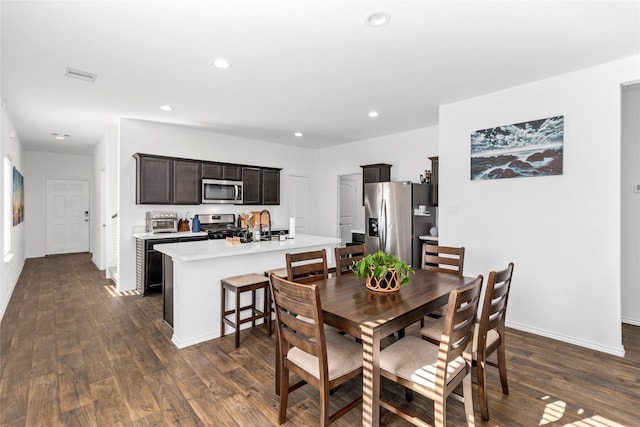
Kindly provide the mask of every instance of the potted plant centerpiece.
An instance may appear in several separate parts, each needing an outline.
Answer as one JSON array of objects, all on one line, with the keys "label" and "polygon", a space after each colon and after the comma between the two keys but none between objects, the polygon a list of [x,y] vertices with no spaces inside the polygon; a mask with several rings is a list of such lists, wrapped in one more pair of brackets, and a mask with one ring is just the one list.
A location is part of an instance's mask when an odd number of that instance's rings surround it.
[{"label": "potted plant centerpiece", "polygon": [[400,286],[409,282],[409,275],[414,272],[411,266],[400,260],[395,255],[386,253],[381,250],[375,253],[371,254],[354,263],[352,268],[357,278],[365,278],[367,288],[374,291],[385,292],[390,292],[399,290]]}]

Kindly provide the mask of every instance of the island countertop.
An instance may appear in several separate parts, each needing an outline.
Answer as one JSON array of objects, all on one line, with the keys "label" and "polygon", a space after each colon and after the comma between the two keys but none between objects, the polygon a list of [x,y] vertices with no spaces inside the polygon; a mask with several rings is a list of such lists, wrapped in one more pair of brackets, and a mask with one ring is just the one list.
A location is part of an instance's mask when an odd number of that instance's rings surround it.
[{"label": "island countertop", "polygon": [[[222,313],[230,309],[231,303],[227,299],[224,309],[221,305],[221,280],[227,277],[254,273],[262,276],[265,271],[282,268],[286,265],[286,253],[292,253],[325,249],[327,256],[327,262],[330,266],[334,261],[334,248],[341,242],[341,238],[302,234],[297,234],[294,239],[264,241],[241,244],[230,244],[223,240],[208,240],[154,245],[154,249],[163,254],[163,297],[164,303],[163,318],[166,324],[173,327],[172,341],[179,349],[184,347],[220,337],[224,328],[232,332],[231,328],[222,321]],[[256,294],[248,293],[241,295],[241,306],[248,305],[251,298],[255,297],[257,306],[264,302],[265,295],[264,291]],[[252,323],[246,323],[242,328],[252,327]]]},{"label": "island countertop", "polygon": [[169,256],[175,261],[185,262],[228,257],[256,254],[278,251],[284,251],[301,249],[308,247],[323,245],[335,245],[341,242],[341,238],[301,234],[297,234],[295,238],[282,241],[275,240],[238,244],[230,244],[223,240],[211,240],[188,242],[160,244],[155,246],[154,249],[164,254]]}]

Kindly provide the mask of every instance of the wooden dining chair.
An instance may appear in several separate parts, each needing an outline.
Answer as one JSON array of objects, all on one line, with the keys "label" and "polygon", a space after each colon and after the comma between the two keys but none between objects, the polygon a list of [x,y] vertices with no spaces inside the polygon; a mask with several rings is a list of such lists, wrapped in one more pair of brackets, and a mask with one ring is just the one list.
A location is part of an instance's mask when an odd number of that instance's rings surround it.
[{"label": "wooden dining chair", "polygon": [[326,251],[325,249],[295,253],[287,253],[286,257],[287,279],[299,283],[311,283],[328,278],[328,271]]},{"label": "wooden dining chair", "polygon": [[[507,305],[514,267],[514,263],[509,263],[506,269],[499,271],[493,271],[489,274],[480,315],[475,326],[472,354],[473,359],[476,363],[476,369],[478,389],[482,420],[489,420],[488,400],[486,389],[486,365],[498,367],[503,394],[509,395],[506,366],[505,324]],[[438,344],[443,325],[441,319],[425,318],[425,325],[421,330],[422,338],[433,343]],[[497,363],[487,360],[488,356],[497,351]]]},{"label": "wooden dining chair", "polygon": [[366,244],[361,244],[359,245],[355,245],[343,247],[337,247],[334,249],[335,253],[336,269],[336,276],[340,277],[343,274],[350,274],[354,272],[351,269],[353,263],[363,259],[368,253]]},{"label": "wooden dining chair", "polygon": [[[363,400],[361,395],[330,415],[329,394],[330,390],[362,373],[363,358],[361,345],[335,332],[327,331],[323,328],[323,318],[319,293],[317,285],[296,283],[271,274],[270,285],[276,309],[276,325],[279,353],[278,365],[280,374],[280,401],[279,424],[285,423],[289,393],[308,383],[320,391],[320,425],[325,426],[334,421],[358,405]],[[289,375],[291,371],[301,380],[289,386]],[[312,320],[302,321],[299,316]]]},{"label": "wooden dining chair", "polygon": [[[472,398],[471,367],[472,362],[471,351],[474,327],[483,278],[480,274],[473,283],[462,289],[452,291],[449,297],[447,308],[443,321],[444,325],[438,346],[414,336],[408,336],[397,341],[380,352],[380,372],[382,376],[434,401],[434,426],[446,426],[446,400],[461,383],[463,387],[463,398],[467,424],[471,426],[475,425]],[[418,419],[403,407],[381,399],[381,406],[414,425],[429,425],[424,421]]]},{"label": "wooden dining chair", "polygon": [[[460,247],[442,246],[423,243],[422,248],[421,269],[426,270],[455,274],[462,278],[463,274],[465,247]],[[446,305],[429,313],[429,316],[437,318],[442,317],[446,309]],[[421,321],[421,327],[424,327],[424,321]]]},{"label": "wooden dining chair", "polygon": [[[286,253],[286,259],[287,279],[294,282],[306,284],[328,279],[329,271],[327,263],[326,249],[294,253]],[[339,330],[329,325],[325,325],[325,330],[337,332]],[[300,315],[299,318],[303,320],[309,320]]]},{"label": "wooden dining chair", "polygon": [[465,247],[455,247],[434,245],[423,243],[422,247],[421,268],[427,270],[456,274],[462,278],[463,275]]}]

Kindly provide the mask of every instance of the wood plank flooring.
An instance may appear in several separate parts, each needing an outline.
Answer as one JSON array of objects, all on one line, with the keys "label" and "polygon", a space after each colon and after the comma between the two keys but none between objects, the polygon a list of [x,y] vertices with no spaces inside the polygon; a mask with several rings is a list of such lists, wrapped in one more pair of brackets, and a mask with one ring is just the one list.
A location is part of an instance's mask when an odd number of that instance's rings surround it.
[{"label": "wood plank flooring", "polygon": [[[162,297],[114,296],[104,287],[113,285],[91,262],[89,254],[74,254],[28,259],[0,326],[0,426],[7,426],[271,426],[276,425],[279,402],[273,391],[275,339],[267,337],[261,327],[242,333],[240,349],[234,349],[233,335],[179,350],[170,341],[171,331],[162,321]],[[640,425],[640,327],[623,325],[623,340],[627,354],[620,358],[514,330],[508,330],[507,349],[510,396],[501,394],[497,370],[490,368],[488,373],[491,422],[481,422],[475,393],[476,424],[480,426],[578,426],[607,427]],[[287,426],[317,426],[319,397],[313,388],[306,386],[290,395]],[[383,382],[385,397],[414,408],[421,417],[432,420],[432,402],[417,396],[411,404],[404,401],[404,392],[392,383]],[[333,408],[361,392],[361,381],[338,388],[332,396]],[[446,408],[450,426],[464,425],[463,405],[452,399]],[[361,425],[361,411],[358,407],[336,422],[336,427]],[[382,423],[387,426],[404,426],[408,424],[383,410]],[[406,333],[417,333],[417,329],[408,329]]]}]

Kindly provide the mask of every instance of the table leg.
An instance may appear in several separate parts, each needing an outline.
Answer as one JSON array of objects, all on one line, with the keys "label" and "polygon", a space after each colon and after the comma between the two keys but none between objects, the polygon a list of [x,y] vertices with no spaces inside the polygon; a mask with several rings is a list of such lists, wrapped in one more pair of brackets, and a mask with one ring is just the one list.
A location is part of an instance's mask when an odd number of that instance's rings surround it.
[{"label": "table leg", "polygon": [[363,363],[363,426],[369,426],[378,427],[380,423],[380,393],[381,385],[379,361],[380,351],[380,333],[372,330],[362,325]]}]

